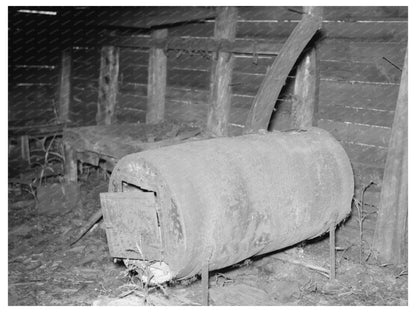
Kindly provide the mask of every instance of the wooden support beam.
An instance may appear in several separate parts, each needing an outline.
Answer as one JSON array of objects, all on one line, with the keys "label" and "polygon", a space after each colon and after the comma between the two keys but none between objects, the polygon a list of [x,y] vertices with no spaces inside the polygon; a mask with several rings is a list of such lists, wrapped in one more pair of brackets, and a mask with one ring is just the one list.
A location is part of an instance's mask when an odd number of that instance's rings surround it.
[{"label": "wooden support beam", "polygon": [[[165,108],[166,83],[167,69],[167,57],[163,48],[156,48],[152,47],[149,53],[148,85],[147,102],[146,123],[151,124],[159,123],[164,120]],[[166,39],[168,33],[167,29],[152,30],[152,39]]]},{"label": "wooden support beam", "polygon": [[302,19],[295,28],[290,35],[279,54],[268,71],[260,87],[249,112],[245,127],[243,132],[248,133],[262,129],[267,129],[273,109],[279,94],[286,81],[288,75],[302,51],[314,35],[320,28],[322,23],[322,18],[307,14]]},{"label": "wooden support beam", "polygon": [[407,262],[407,233],[408,229],[407,225],[408,215],[408,83],[407,52],[404,65],[392,129],[382,185],[378,215],[373,242],[373,249],[376,253],[376,257],[381,261],[385,263],[401,264]]},{"label": "wooden support beam", "polygon": [[237,39],[233,41],[225,39],[218,40],[213,38],[193,38],[171,37],[168,39],[154,39],[150,37],[118,36],[88,36],[81,38],[77,38],[73,45],[85,45],[92,46],[111,45],[120,47],[141,48],[150,48],[154,47],[175,50],[185,50],[189,51],[196,50],[200,50],[214,52],[228,52],[264,55],[277,55],[284,44],[282,41],[258,39],[260,40],[248,39]]},{"label": "wooden support beam", "polygon": [[117,97],[118,89],[119,61],[119,48],[112,46],[104,46],[101,50],[101,58],[98,93],[98,98],[96,120],[97,125],[107,125],[112,124],[114,118],[114,114]]},{"label": "wooden support beam", "polygon": [[[208,113],[207,130],[217,136],[228,136],[228,125],[231,102],[231,87],[230,87],[234,62],[234,57],[231,53],[225,52],[219,52],[214,55],[212,66],[210,92],[210,104]],[[223,39],[234,40],[236,33],[238,11],[236,7],[219,7],[214,32],[215,39],[219,40]]]},{"label": "wooden support beam", "polygon": [[71,78],[72,56],[72,48],[68,49],[62,50],[61,63],[60,76],[59,83],[58,116],[60,122],[64,123],[69,121],[69,116],[71,93]]},{"label": "wooden support beam", "polygon": [[[311,42],[312,46],[306,52],[302,57],[297,68],[294,90],[294,100],[292,104],[291,119],[291,128],[300,129],[311,127],[316,125],[316,121],[314,117],[319,101],[319,85],[320,81],[319,72],[319,62],[317,49],[314,43]],[[304,7],[304,12],[319,18],[322,18],[322,7]]]}]

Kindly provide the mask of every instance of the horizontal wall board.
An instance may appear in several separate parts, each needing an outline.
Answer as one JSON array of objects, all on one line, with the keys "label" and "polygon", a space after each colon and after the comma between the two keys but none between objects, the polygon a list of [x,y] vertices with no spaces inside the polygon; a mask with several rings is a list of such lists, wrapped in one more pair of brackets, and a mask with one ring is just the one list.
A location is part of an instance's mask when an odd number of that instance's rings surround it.
[{"label": "horizontal wall board", "polygon": [[192,122],[204,125],[206,124],[208,109],[208,105],[193,105],[188,102],[168,100],[166,104],[165,111],[165,118],[171,120],[176,120],[186,122]]},{"label": "horizontal wall board", "polygon": [[370,84],[358,83],[353,84],[344,82],[326,81],[321,80],[320,84],[319,105],[326,106],[337,105],[368,109],[375,109],[393,111],[395,110],[399,86],[397,85]]},{"label": "horizontal wall board", "polygon": [[99,65],[90,63],[83,64],[77,63],[73,63],[72,66],[72,74],[71,72],[72,77],[80,78],[90,80],[94,80],[98,79],[99,75]]},{"label": "horizontal wall board", "polygon": [[366,164],[364,164],[353,162],[352,165],[354,175],[355,185],[355,189],[362,189],[362,187],[368,185],[372,181],[378,184],[373,188],[380,191],[383,177],[384,168],[371,167]]},{"label": "horizontal wall board", "polygon": [[342,144],[349,157],[352,162],[360,163],[364,165],[368,165],[369,167],[384,168],[385,163],[387,155],[387,147],[381,147],[361,145],[356,144],[352,143],[342,142]]},{"label": "horizontal wall board", "polygon": [[387,127],[391,127],[393,122],[394,116],[394,111],[378,111],[363,109],[359,109],[345,106],[337,105],[325,106],[327,105],[320,105],[319,107],[318,114],[319,118],[324,119],[335,121],[356,123],[360,124],[373,125]]},{"label": "horizontal wall board", "polygon": [[55,68],[51,68],[21,67],[9,67],[10,81],[8,82],[13,84],[24,83],[43,83],[58,84],[58,70]]},{"label": "horizontal wall board", "polygon": [[304,8],[301,6],[238,6],[238,19],[241,20],[296,20],[301,18],[302,14],[296,12],[301,12]]},{"label": "horizontal wall board", "polygon": [[178,26],[176,26],[169,28],[169,36],[188,37],[213,37],[214,33],[214,29],[215,23],[213,22],[200,22],[198,23],[191,23],[185,24]]},{"label": "horizontal wall board", "polygon": [[373,20],[377,21],[392,20],[401,20],[408,17],[408,11],[407,7],[403,6],[399,7],[400,6],[323,6],[323,15],[325,20],[332,20],[339,21],[337,20],[350,21],[369,21]]},{"label": "horizontal wall board", "polygon": [[[357,41],[395,42],[406,42],[408,37],[408,25],[406,21],[402,22],[364,22],[366,23],[324,21],[322,26],[321,33],[325,38],[340,39],[345,39]],[[266,39],[287,38],[296,26],[298,22],[290,21],[277,22],[265,21],[257,22],[239,22],[237,25],[237,38]]]},{"label": "horizontal wall board", "polygon": [[320,61],[320,71],[321,79],[337,80],[344,81],[355,81],[377,83],[400,83],[401,71],[381,59],[376,63],[368,63],[328,61]]},{"label": "horizontal wall board", "polygon": [[[320,71],[321,79],[348,81],[357,81],[381,83],[399,83],[400,79],[401,71],[380,57],[377,61],[368,63],[364,62],[338,61],[332,61],[320,60]],[[255,59],[254,57],[241,57],[236,57],[234,69],[235,72],[247,73],[264,74],[267,72],[267,68],[270,67],[274,60],[274,57],[263,57]]]},{"label": "horizontal wall board", "polygon": [[148,66],[149,62],[149,53],[141,50],[124,48],[120,48],[119,60],[120,72],[125,68],[130,66],[133,65],[141,65]]},{"label": "horizontal wall board", "polygon": [[[407,7],[403,6],[399,7],[393,6],[376,6],[323,6],[323,15],[325,20],[343,20],[347,21],[364,20],[400,20],[408,17],[408,12]],[[294,11],[302,12],[304,7],[300,6],[256,6],[243,6],[238,8],[239,18],[241,20],[293,20],[300,19],[302,15]]]},{"label": "horizontal wall board", "polygon": [[333,39],[326,39],[318,43],[320,60],[331,61],[359,62],[364,63],[377,63],[381,61],[388,63],[388,61],[382,58],[384,57],[396,65],[402,67],[407,46],[407,43],[381,42],[358,42],[349,40]]},{"label": "horizontal wall board", "polygon": [[130,94],[120,93],[118,93],[117,98],[116,111],[121,109],[130,108],[138,109],[146,111],[147,101],[147,97],[145,96],[138,96]]},{"label": "horizontal wall board", "polygon": [[389,142],[390,137],[391,129],[372,126],[355,124],[351,123],[341,122],[319,119],[318,122],[318,126],[328,131],[338,140],[344,142],[348,142],[371,145],[383,147],[387,147]]}]

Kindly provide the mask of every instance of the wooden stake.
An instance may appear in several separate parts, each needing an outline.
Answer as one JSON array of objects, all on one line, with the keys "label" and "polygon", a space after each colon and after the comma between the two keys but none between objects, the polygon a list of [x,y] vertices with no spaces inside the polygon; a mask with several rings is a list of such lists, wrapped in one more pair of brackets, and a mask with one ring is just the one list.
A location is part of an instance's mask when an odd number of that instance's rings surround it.
[{"label": "wooden stake", "polygon": [[335,222],[331,224],[329,232],[330,240],[329,244],[330,252],[330,280],[333,281],[335,280],[336,276],[336,254],[335,235]]},{"label": "wooden stake", "polygon": [[308,14],[305,15],[292,32],[265,77],[255,98],[252,106],[249,112],[244,131],[244,133],[248,133],[262,129],[267,129],[276,101],[280,92],[286,81],[288,74],[293,67],[299,56],[307,44],[321,26],[322,18]]},{"label": "wooden stake", "polygon": [[21,147],[21,156],[23,160],[26,160],[29,164],[31,163],[30,158],[30,152],[29,137],[28,135],[24,135],[20,137]]},{"label": "wooden stake", "polygon": [[205,306],[209,306],[209,259],[208,254],[202,266],[201,282],[202,288],[202,305]]},{"label": "wooden stake", "polygon": [[[151,124],[159,123],[164,120],[165,108],[166,87],[167,67],[167,57],[163,49],[154,47],[150,49],[149,56],[148,85],[146,123]],[[152,30],[152,39],[166,39],[169,31],[165,29]]]},{"label": "wooden stake", "polygon": [[[313,45],[308,52],[304,55],[297,68],[294,90],[294,96],[295,100],[292,104],[291,121],[291,128],[298,129],[303,129],[317,125],[314,116],[319,100],[319,62],[317,48]],[[322,7],[304,7],[304,12],[322,19]]]},{"label": "wooden stake", "polygon": [[[210,102],[207,124],[207,130],[218,136],[226,136],[228,133],[228,125],[231,102],[231,87],[230,87],[234,62],[234,57],[231,53],[225,52],[218,52],[218,55],[214,55],[217,59],[213,59],[211,79]],[[238,11],[236,7],[219,7],[214,31],[215,39],[219,40],[223,39],[234,40],[236,33]]]},{"label": "wooden stake", "polygon": [[98,97],[96,120],[97,125],[107,125],[112,124],[114,118],[114,114],[118,90],[119,61],[119,48],[112,46],[104,46],[101,50],[101,59],[99,80]]},{"label": "wooden stake", "polygon": [[64,141],[64,145],[65,167],[65,174],[64,178],[65,182],[77,182],[78,175],[77,170],[77,157],[76,150],[72,148],[72,146],[68,144],[68,143]]},{"label": "wooden stake", "polygon": [[69,121],[70,100],[71,96],[71,81],[72,53],[72,48],[62,50],[61,65],[60,78],[59,83],[58,118],[60,122],[64,123]]},{"label": "wooden stake", "polygon": [[387,263],[400,264],[407,262],[407,235],[408,213],[408,84],[407,51],[406,53],[404,65],[392,129],[382,185],[378,215],[373,242],[373,247],[379,260]]}]

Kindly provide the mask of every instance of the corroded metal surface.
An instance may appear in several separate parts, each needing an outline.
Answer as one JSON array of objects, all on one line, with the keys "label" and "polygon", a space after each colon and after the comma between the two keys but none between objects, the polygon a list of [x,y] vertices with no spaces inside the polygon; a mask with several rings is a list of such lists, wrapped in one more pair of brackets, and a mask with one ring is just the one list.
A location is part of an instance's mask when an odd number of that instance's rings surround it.
[{"label": "corroded metal surface", "polygon": [[[200,273],[202,263],[209,261],[209,270],[222,268],[238,262],[246,258],[280,249],[325,233],[333,222],[338,223],[350,213],[353,190],[353,175],[349,159],[340,144],[326,130],[312,128],[306,131],[295,132],[276,132],[264,134],[254,134],[231,138],[221,138],[190,142],[129,155],[121,159],[113,171],[110,181],[109,192],[133,192],[137,194],[151,192],[155,195],[154,214],[158,216],[162,260],[169,265],[173,277],[184,278]],[[135,222],[139,225],[143,221],[138,218]],[[122,257],[113,252],[112,257]],[[104,221],[108,221],[104,213]]]}]

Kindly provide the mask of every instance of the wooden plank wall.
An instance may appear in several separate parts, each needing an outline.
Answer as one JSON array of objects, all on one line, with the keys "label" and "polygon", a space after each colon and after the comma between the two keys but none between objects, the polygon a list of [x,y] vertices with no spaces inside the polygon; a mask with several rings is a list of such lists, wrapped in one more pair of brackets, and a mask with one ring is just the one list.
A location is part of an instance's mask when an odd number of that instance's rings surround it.
[{"label": "wooden plank wall", "polygon": [[[380,183],[382,176],[401,72],[397,67],[402,67],[407,41],[407,7],[325,7],[324,12],[324,23],[318,46],[321,62],[320,100],[318,110],[318,125],[328,130],[341,141],[352,161],[358,188],[371,180]],[[60,58],[59,44],[53,49],[45,45],[45,40],[63,40],[63,36],[50,27],[43,33],[28,31],[28,24],[52,24],[53,16],[19,16],[13,11],[9,66],[9,120],[23,121],[28,115],[54,118],[52,105],[56,95]],[[198,123],[205,126],[207,115],[211,62],[212,56],[205,51],[189,51],[167,50],[168,59],[166,113],[166,118]],[[119,90],[115,115],[118,122],[144,122],[147,100],[148,48],[120,48]],[[70,119],[80,125],[95,124],[99,67],[99,47],[85,45],[72,47],[73,62]],[[301,18],[301,7],[238,7],[239,12],[236,36],[237,40],[255,39],[259,44],[263,40],[272,40],[283,43]],[[235,54],[235,65],[232,80],[232,100],[230,116],[230,134],[240,134],[250,106],[268,68],[272,64],[274,56],[250,54]],[[293,70],[280,96],[269,129],[288,129],[295,69]],[[169,37],[198,38],[211,38],[214,33],[214,20],[177,25],[169,29]],[[135,37],[150,38],[150,32],[142,30],[134,33]]]},{"label": "wooden plank wall", "polygon": [[[42,124],[49,123],[55,120],[56,116],[54,112],[57,87],[58,83],[59,67],[61,51],[58,49],[51,49],[45,46],[45,42],[41,40],[35,28],[39,24],[39,20],[32,17],[27,20],[29,14],[18,13],[16,9],[9,8],[9,45],[8,78],[9,104],[8,117],[10,126],[20,126]],[[45,29],[42,33],[43,37],[56,36],[56,30],[50,29]],[[45,20],[50,22],[55,18],[52,16],[45,15]]]},{"label": "wooden plank wall", "polygon": [[[318,111],[318,126],[328,130],[340,141],[352,161],[357,191],[372,180],[378,184],[367,192],[366,201],[373,206],[365,207],[369,211],[376,211],[399,86],[399,82],[408,38],[408,7],[324,7],[323,26],[318,42],[321,75]],[[54,121],[53,105],[56,95],[62,42],[75,34],[75,28],[43,27],[54,24],[54,16],[36,16],[18,13],[14,10],[9,10],[9,123],[16,125],[40,124]],[[167,50],[167,73],[166,118],[196,123],[205,126],[207,119],[211,63],[212,55],[203,50],[197,51]],[[144,122],[146,111],[149,48],[120,48],[119,92],[117,96],[116,119],[119,123]],[[94,125],[97,105],[100,48],[86,44],[81,46],[72,46],[72,87],[69,119],[81,125]],[[253,39],[260,43],[264,40],[271,40],[283,44],[300,19],[302,7],[239,7],[236,37],[239,41]],[[233,135],[240,134],[252,102],[268,68],[272,63],[275,56],[250,54],[235,54],[235,62],[231,85],[232,91],[229,132]],[[292,103],[295,67],[290,74],[276,104],[269,129],[288,129]],[[177,25],[169,29],[169,37],[196,38],[212,38],[214,34],[214,20]],[[377,214],[371,214],[366,221],[366,228],[373,229]],[[150,38],[150,32],[145,30],[135,30],[134,37]]]}]

